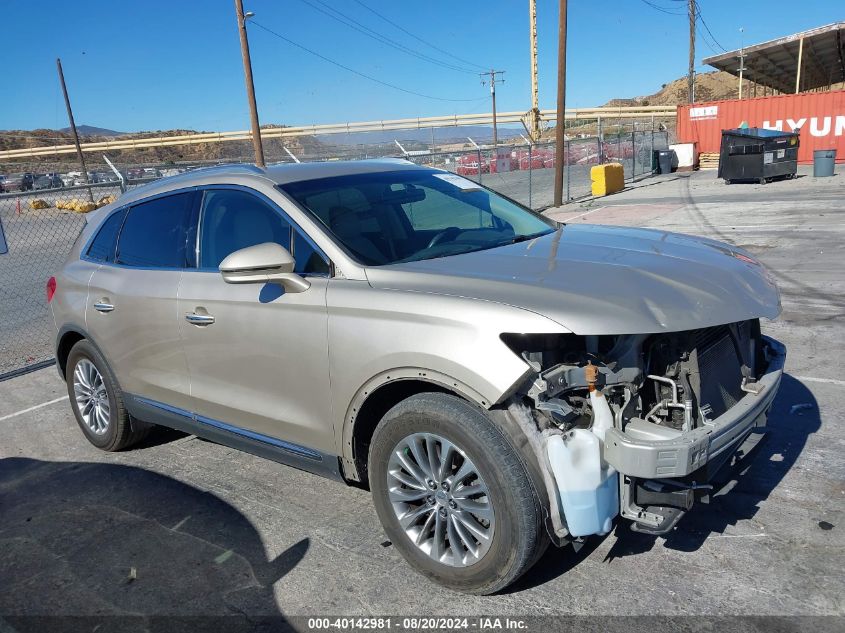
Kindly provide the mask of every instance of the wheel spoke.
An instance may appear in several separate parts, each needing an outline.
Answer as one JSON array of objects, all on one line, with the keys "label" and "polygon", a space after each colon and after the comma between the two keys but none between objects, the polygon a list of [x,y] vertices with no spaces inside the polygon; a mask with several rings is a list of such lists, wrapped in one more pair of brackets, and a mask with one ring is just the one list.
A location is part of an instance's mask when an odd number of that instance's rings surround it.
[{"label": "wheel spoke", "polygon": [[452,528],[464,546],[474,558],[478,557],[479,548],[475,540],[461,523],[457,519],[453,514],[450,518]]},{"label": "wheel spoke", "polygon": [[405,470],[421,483],[423,486],[428,479],[423,472],[408,456],[405,452],[405,447],[401,447],[395,451],[395,455]]},{"label": "wheel spoke", "polygon": [[440,463],[440,467],[438,473],[438,479],[442,481],[448,477],[455,451],[454,445],[444,439],[441,444]]},{"label": "wheel spoke", "polygon": [[453,512],[453,516],[476,537],[480,540],[489,540],[488,528],[485,528],[479,524],[477,520],[471,515],[461,511]]},{"label": "wheel spoke", "polygon": [[426,536],[431,530],[436,517],[437,513],[432,506],[431,511],[425,520],[418,533],[415,539],[415,544],[419,546],[424,542]]},{"label": "wheel spoke", "polygon": [[412,454],[414,459],[422,472],[423,472],[425,479],[432,479],[432,471],[428,460],[428,456],[424,454],[419,445],[417,437],[412,437],[407,444]]},{"label": "wheel spoke", "polygon": [[492,512],[488,503],[471,500],[455,500],[459,508],[476,516],[482,519],[488,520],[492,518]]},{"label": "wheel spoke", "polygon": [[411,488],[421,490],[428,490],[428,489],[424,481],[420,481],[416,477],[410,476],[401,470],[399,469],[393,469],[389,470],[390,477],[391,476],[405,486]]},{"label": "wheel spoke", "polygon": [[439,473],[442,467],[442,463],[438,455],[437,445],[438,443],[436,439],[430,435],[426,435],[424,441],[424,447],[428,461],[428,467],[433,479],[438,480],[440,479]]},{"label": "wheel spoke", "polygon": [[410,489],[402,488],[397,486],[390,489],[389,494],[392,501],[397,502],[406,502],[404,503],[423,500],[429,495],[429,492],[424,490]]},{"label": "wheel spoke", "polygon": [[439,512],[435,512],[435,522],[434,531],[432,539],[432,543],[431,556],[440,562],[445,552],[445,540],[446,536],[445,523]]},{"label": "wheel spoke", "polygon": [[464,481],[472,474],[477,474],[474,464],[466,457],[464,457],[464,461],[452,479],[454,485]]},{"label": "wheel spoke", "polygon": [[453,493],[453,498],[457,500],[462,499],[467,499],[478,494],[486,493],[486,489],[479,485],[475,484],[476,485],[462,486],[456,489]]},{"label": "wheel spoke", "polygon": [[405,531],[412,526],[422,517],[428,512],[432,512],[436,513],[434,508],[428,505],[424,505],[415,508],[407,512],[399,518],[400,524]]}]

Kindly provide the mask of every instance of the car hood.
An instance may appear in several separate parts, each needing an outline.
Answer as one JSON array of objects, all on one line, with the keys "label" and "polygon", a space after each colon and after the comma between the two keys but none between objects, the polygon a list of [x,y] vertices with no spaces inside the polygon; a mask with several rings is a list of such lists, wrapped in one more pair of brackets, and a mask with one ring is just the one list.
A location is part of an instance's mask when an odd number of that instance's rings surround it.
[{"label": "car hood", "polygon": [[511,245],[454,256],[369,268],[365,271],[372,287],[458,296],[510,305],[542,314],[575,333],[584,335],[649,333],[690,330],[760,317],[775,318],[780,312],[780,297],[772,276],[752,255],[741,249],[714,240],[655,230],[593,225],[566,225],[547,235]]}]

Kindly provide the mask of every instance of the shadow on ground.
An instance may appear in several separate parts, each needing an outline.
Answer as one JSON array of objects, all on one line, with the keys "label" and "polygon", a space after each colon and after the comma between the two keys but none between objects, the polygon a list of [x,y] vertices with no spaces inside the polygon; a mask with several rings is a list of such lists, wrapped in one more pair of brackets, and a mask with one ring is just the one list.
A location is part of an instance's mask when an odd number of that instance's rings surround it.
[{"label": "shadow on ground", "polygon": [[258,532],[239,511],[215,496],[165,476],[135,467],[98,463],[50,462],[21,458],[0,459],[0,587],[0,615],[18,631],[16,616],[53,615],[146,617],[173,614],[208,617],[227,616],[227,631],[240,619],[247,625],[253,616],[272,616],[275,626],[284,625],[271,586],[297,566],[309,549],[308,538],[295,543],[274,559],[269,561]]}]

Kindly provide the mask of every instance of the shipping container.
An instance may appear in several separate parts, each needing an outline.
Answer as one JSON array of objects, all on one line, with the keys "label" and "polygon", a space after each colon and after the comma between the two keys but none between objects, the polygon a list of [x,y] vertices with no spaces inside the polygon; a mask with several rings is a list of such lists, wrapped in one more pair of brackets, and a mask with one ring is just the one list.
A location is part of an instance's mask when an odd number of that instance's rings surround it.
[{"label": "shipping container", "polygon": [[804,93],[737,100],[717,101],[678,106],[677,133],[679,142],[696,142],[700,153],[719,153],[723,130],[737,128],[744,123],[751,127],[781,130],[787,132],[800,131],[799,163],[812,163],[814,150],[836,149],[836,163],[845,162],[845,90],[814,93]]}]

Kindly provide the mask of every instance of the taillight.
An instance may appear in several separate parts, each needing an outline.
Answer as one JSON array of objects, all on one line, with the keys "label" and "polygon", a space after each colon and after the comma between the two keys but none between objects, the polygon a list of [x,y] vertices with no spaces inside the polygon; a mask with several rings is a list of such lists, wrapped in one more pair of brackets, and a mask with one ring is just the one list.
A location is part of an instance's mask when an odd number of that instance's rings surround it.
[{"label": "taillight", "polygon": [[57,287],[57,283],[55,277],[50,277],[46,285],[46,295],[48,303],[52,301]]}]

